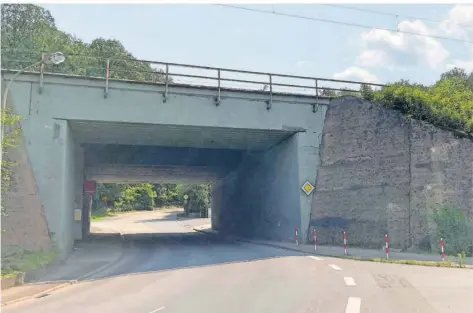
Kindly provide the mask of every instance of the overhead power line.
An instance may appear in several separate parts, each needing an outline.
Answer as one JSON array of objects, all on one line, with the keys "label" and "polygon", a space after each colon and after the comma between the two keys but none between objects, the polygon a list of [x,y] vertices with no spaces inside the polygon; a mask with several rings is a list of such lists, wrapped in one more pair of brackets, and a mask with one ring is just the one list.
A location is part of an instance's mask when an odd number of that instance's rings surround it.
[{"label": "overhead power line", "polygon": [[403,17],[403,18],[419,20],[424,21],[431,23],[441,24],[442,23],[446,22],[450,24],[454,24],[464,28],[472,28],[473,30],[473,25],[467,25],[453,21],[441,21],[424,18],[408,16],[397,14],[384,12],[375,10],[360,8],[337,4],[319,4],[321,5],[340,8],[345,9],[359,11],[364,12],[381,15],[388,16],[390,16],[398,18]]},{"label": "overhead power line", "polygon": [[320,22],[327,23],[337,24],[347,26],[368,29],[382,30],[394,33],[400,33],[413,36],[425,37],[453,41],[465,43],[473,43],[473,41],[464,39],[432,35],[418,33],[387,28],[377,27],[366,25],[354,23],[338,21],[326,19],[312,17],[294,14],[273,11],[243,7],[233,5],[221,4],[213,4],[219,6],[236,9],[250,11],[258,13],[269,14],[287,17],[308,20]]}]

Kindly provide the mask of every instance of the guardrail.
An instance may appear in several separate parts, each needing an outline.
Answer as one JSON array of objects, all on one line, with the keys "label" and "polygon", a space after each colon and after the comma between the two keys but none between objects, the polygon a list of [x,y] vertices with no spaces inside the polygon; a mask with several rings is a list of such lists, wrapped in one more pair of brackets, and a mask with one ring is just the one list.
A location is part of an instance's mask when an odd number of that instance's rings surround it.
[{"label": "guardrail", "polygon": [[[268,94],[267,109],[271,109],[273,95],[279,93],[312,96],[318,101],[319,97],[335,97],[341,95],[352,94],[359,95],[361,86],[369,86],[374,89],[385,86],[384,85],[357,81],[331,79],[323,78],[251,71],[184,64],[144,60],[139,60],[131,58],[108,58],[65,53],[66,61],[58,66],[43,64],[29,70],[40,74],[40,91],[42,87],[44,74],[67,74],[104,79],[104,98],[109,94],[109,80],[124,80],[163,84],[164,88],[163,101],[167,100],[169,87],[175,85],[186,85],[215,88],[216,92],[215,103],[218,107],[221,101],[221,91],[227,89],[233,89],[264,92]],[[41,59],[42,52],[10,49],[2,49],[2,70],[19,70],[31,65]],[[345,85],[358,85],[357,89],[349,88]]]}]

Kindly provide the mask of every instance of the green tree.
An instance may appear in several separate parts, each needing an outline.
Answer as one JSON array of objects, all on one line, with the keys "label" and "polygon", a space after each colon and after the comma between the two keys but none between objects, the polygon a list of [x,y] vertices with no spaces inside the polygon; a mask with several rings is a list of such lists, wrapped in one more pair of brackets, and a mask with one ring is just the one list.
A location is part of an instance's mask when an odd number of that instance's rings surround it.
[{"label": "green tree", "polygon": [[328,89],[322,89],[320,90],[319,91],[319,95],[322,96],[326,97],[330,97],[332,98],[337,96],[337,94],[334,90]]},{"label": "green tree", "polygon": [[465,82],[465,86],[470,89],[473,90],[473,72],[469,74],[463,69],[455,67],[449,71],[446,72],[441,75],[441,79],[439,80],[447,80],[455,77]]},{"label": "green tree", "polygon": [[27,50],[38,50],[42,41],[50,36],[52,32],[56,29],[54,20],[49,11],[39,6],[31,4],[1,4],[1,44],[2,48],[6,47],[11,48]]},{"label": "green tree", "polygon": [[21,69],[40,60],[40,51],[48,52],[61,51],[67,55],[66,61],[59,66],[46,65],[45,71],[79,75],[104,77],[106,73],[107,63],[106,59],[109,58],[110,78],[143,81],[165,81],[165,76],[162,70],[157,70],[147,62],[139,61],[117,40],[98,38],[88,44],[77,38],[58,29],[49,11],[39,6],[30,4],[2,4],[2,15],[1,26],[2,67],[10,69]]},{"label": "green tree", "polygon": [[210,196],[210,185],[206,184],[192,184],[184,187],[183,189],[184,193],[188,195],[188,199],[187,203],[184,208],[186,213],[187,214],[191,212],[200,212],[205,214],[209,206],[211,201]]},{"label": "green tree", "polygon": [[157,206],[176,205],[183,205],[183,200],[181,192],[181,185],[177,184],[155,184],[156,192],[157,193],[156,204]]},{"label": "green tree", "polygon": [[373,89],[370,85],[364,84],[363,83],[360,87],[360,96],[364,99],[368,101],[372,101],[373,99],[374,94]]}]

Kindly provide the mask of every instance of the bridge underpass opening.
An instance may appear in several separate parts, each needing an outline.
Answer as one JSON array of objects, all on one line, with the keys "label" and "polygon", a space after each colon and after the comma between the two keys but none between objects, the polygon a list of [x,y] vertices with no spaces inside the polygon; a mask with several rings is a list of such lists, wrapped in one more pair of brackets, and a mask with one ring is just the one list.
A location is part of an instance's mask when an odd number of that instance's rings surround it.
[{"label": "bridge underpass opening", "polygon": [[[74,139],[81,144],[84,155],[85,179],[106,183],[207,183],[211,184],[211,223],[213,229],[244,236],[283,240],[287,240],[293,237],[294,225],[299,225],[301,217],[300,204],[298,150],[297,138],[298,130],[272,130],[164,125],[95,122],[70,120],[69,125]],[[90,220],[83,219],[82,230],[84,235],[90,228]],[[84,215],[88,215],[88,203],[84,202]]]}]

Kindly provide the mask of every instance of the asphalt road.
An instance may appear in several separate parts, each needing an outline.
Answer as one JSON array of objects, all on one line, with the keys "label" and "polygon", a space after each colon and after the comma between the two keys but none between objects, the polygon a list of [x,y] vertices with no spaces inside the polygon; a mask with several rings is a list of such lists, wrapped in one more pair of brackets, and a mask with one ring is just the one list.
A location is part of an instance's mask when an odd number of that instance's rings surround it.
[{"label": "asphalt road", "polygon": [[[150,213],[145,216],[138,215],[116,218],[102,223],[119,229],[123,227],[132,243],[118,263],[88,280],[54,292],[47,296],[10,305],[1,310],[6,313],[52,313],[56,312],[81,313],[87,312],[108,313],[222,313],[270,313],[296,313],[309,312],[332,313],[448,313],[473,313],[473,270],[437,268],[364,262],[323,257],[318,258],[274,248],[243,243],[237,243],[193,232],[190,227],[203,220],[177,221],[172,216]],[[148,235],[134,236],[131,231],[133,227],[145,231]]]}]

